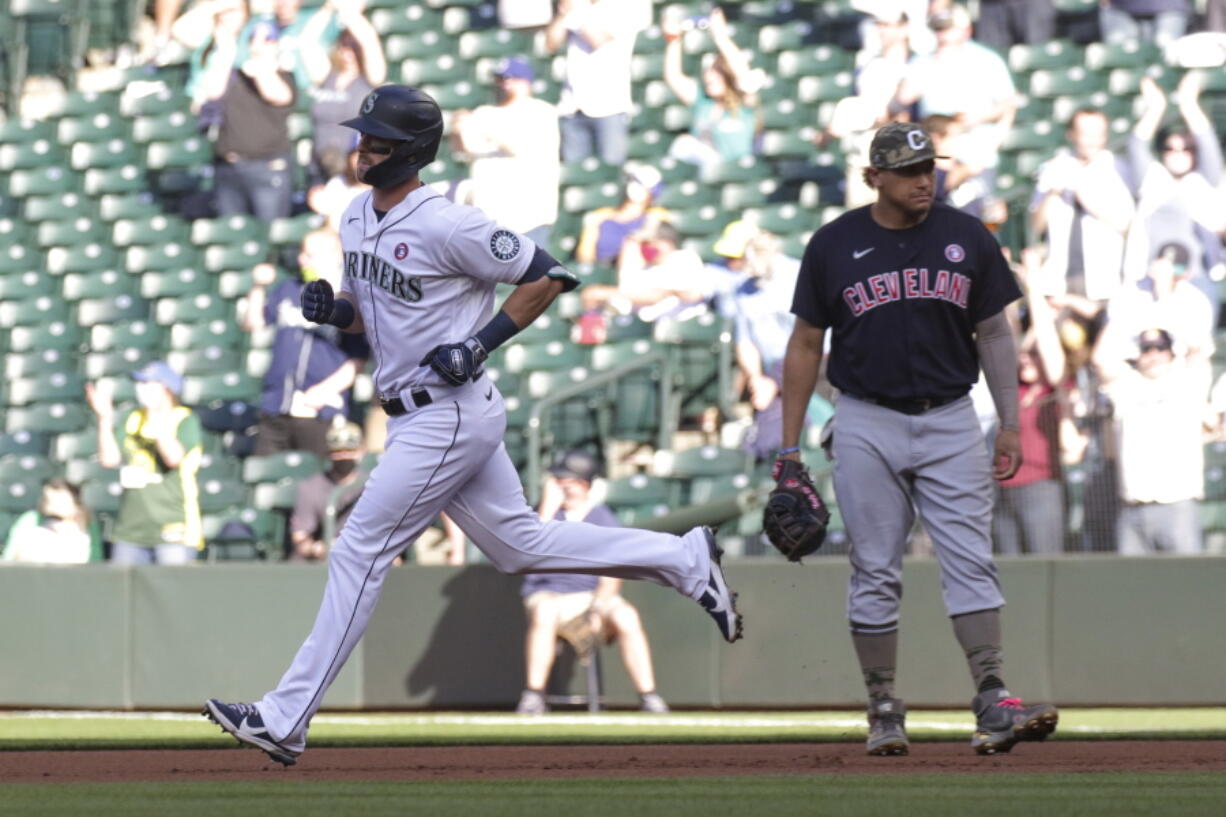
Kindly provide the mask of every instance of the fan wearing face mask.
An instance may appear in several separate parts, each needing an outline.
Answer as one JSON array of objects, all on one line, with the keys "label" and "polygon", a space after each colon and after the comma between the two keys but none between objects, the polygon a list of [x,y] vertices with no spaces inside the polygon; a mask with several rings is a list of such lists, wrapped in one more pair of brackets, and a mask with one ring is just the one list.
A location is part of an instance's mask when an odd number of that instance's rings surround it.
[{"label": "fan wearing face mask", "polygon": [[362,491],[368,473],[359,467],[365,451],[362,429],[355,423],[338,423],[329,429],[325,437],[329,450],[325,470],[308,478],[300,483],[290,522],[291,559],[301,561],[317,561],[325,559],[334,537],[343,525]]}]

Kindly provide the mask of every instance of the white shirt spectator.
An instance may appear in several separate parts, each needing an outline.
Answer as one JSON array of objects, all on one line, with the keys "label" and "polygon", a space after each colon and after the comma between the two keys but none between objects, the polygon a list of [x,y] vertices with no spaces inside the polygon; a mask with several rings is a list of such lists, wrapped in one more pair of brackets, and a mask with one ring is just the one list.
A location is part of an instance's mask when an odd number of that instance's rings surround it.
[{"label": "white shirt spectator", "polygon": [[[594,118],[632,112],[631,81],[631,59],[637,34],[651,24],[652,6],[647,0],[597,0],[591,3],[575,3],[567,18],[566,84],[562,92],[559,109],[563,116],[579,112]],[[612,33],[612,38],[593,48],[579,32],[589,24]]]},{"label": "white shirt spectator", "polygon": [[1128,503],[1169,503],[1202,498],[1204,494],[1203,474],[1204,461],[1201,425],[1206,403],[1205,382],[1201,372],[1173,363],[1172,368],[1161,377],[1149,378],[1131,368],[1107,388],[1115,408],[1121,496]]}]

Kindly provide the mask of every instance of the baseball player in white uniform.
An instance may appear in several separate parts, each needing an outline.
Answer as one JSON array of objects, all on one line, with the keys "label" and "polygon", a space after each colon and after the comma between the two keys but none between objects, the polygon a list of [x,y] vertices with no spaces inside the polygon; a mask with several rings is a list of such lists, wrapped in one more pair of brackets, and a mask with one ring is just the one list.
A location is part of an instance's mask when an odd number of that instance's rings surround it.
[{"label": "baseball player in white uniform", "polygon": [[[354,201],[341,219],[344,271],[339,294],[321,279],[305,287],[301,305],[307,319],[366,334],[376,362],[373,377],[378,398],[389,417],[386,449],[330,553],[328,581],[314,627],[277,687],[254,704],[208,700],[202,713],[242,743],[258,747],[276,761],[290,766],[304,749],[310,720],[367,626],[391,564],[441,510],[453,518],[499,570],[509,573],[572,572],[645,580],[672,587],[702,604],[729,643],[741,637],[742,621],[720,566],[721,553],[709,528],[694,528],[683,536],[570,522],[543,522],[526,502],[518,475],[504,448],[505,415],[502,396],[481,369],[489,353],[539,316],[559,294],[578,285],[574,276],[528,238],[496,225],[478,209],[453,204],[420,182],[417,171],[434,159],[443,131],[442,114],[432,97],[408,86],[386,85],[369,93],[357,117],[342,124],[360,131],[358,175],[374,188]],[[518,286],[491,318],[497,282]]]}]

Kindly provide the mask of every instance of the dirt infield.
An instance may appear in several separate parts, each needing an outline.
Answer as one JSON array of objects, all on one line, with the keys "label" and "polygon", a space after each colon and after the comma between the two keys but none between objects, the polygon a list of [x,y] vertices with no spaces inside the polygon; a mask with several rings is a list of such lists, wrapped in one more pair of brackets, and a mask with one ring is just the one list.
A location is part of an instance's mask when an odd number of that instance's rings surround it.
[{"label": "dirt infield", "polygon": [[978,757],[963,743],[914,743],[911,756],[898,758],[866,758],[859,744],[672,744],[666,745],[425,747],[312,749],[293,767],[283,769],[256,750],[169,750],[0,752],[0,784],[24,782],[55,783],[82,782],[254,780],[488,780],[560,778],[613,778],[796,773],[871,773],[996,772],[1067,773],[1101,771],[1226,771],[1226,741],[1054,741],[1042,744],[1019,744],[1010,755]]}]

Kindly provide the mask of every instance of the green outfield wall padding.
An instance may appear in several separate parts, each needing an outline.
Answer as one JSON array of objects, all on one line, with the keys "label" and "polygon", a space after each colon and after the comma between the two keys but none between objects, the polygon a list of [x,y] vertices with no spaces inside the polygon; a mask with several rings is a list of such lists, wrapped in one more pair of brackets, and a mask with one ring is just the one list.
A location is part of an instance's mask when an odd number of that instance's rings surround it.
[{"label": "green outfield wall padding", "polygon": [[[278,681],[314,621],[326,575],[324,565],[226,564],[182,567],[1,567],[0,572],[0,707],[195,708],[207,697],[254,701]],[[998,570],[1008,603],[1003,613],[1006,677],[1012,692],[1069,705],[1221,704],[1226,662],[1221,629],[1226,617],[1226,558],[1130,558],[1069,556],[1049,559],[1001,559]],[[862,688],[846,623],[847,559],[833,556],[807,559],[802,566],[745,559],[727,565],[746,617],[746,638],[727,646],[694,602],[665,587],[628,582],[624,593],[640,610],[651,643],[659,692],[675,707],[862,707]],[[524,614],[519,592],[522,579],[476,564],[464,567],[399,567],[390,572],[369,630],[325,699],[325,708],[511,708],[522,686]],[[898,691],[913,706],[965,707],[974,691],[942,601],[938,565],[930,559],[905,562]],[[606,702],[616,708],[638,702],[614,644],[602,650]],[[555,681],[572,692],[583,692],[583,674],[564,649]]]}]

